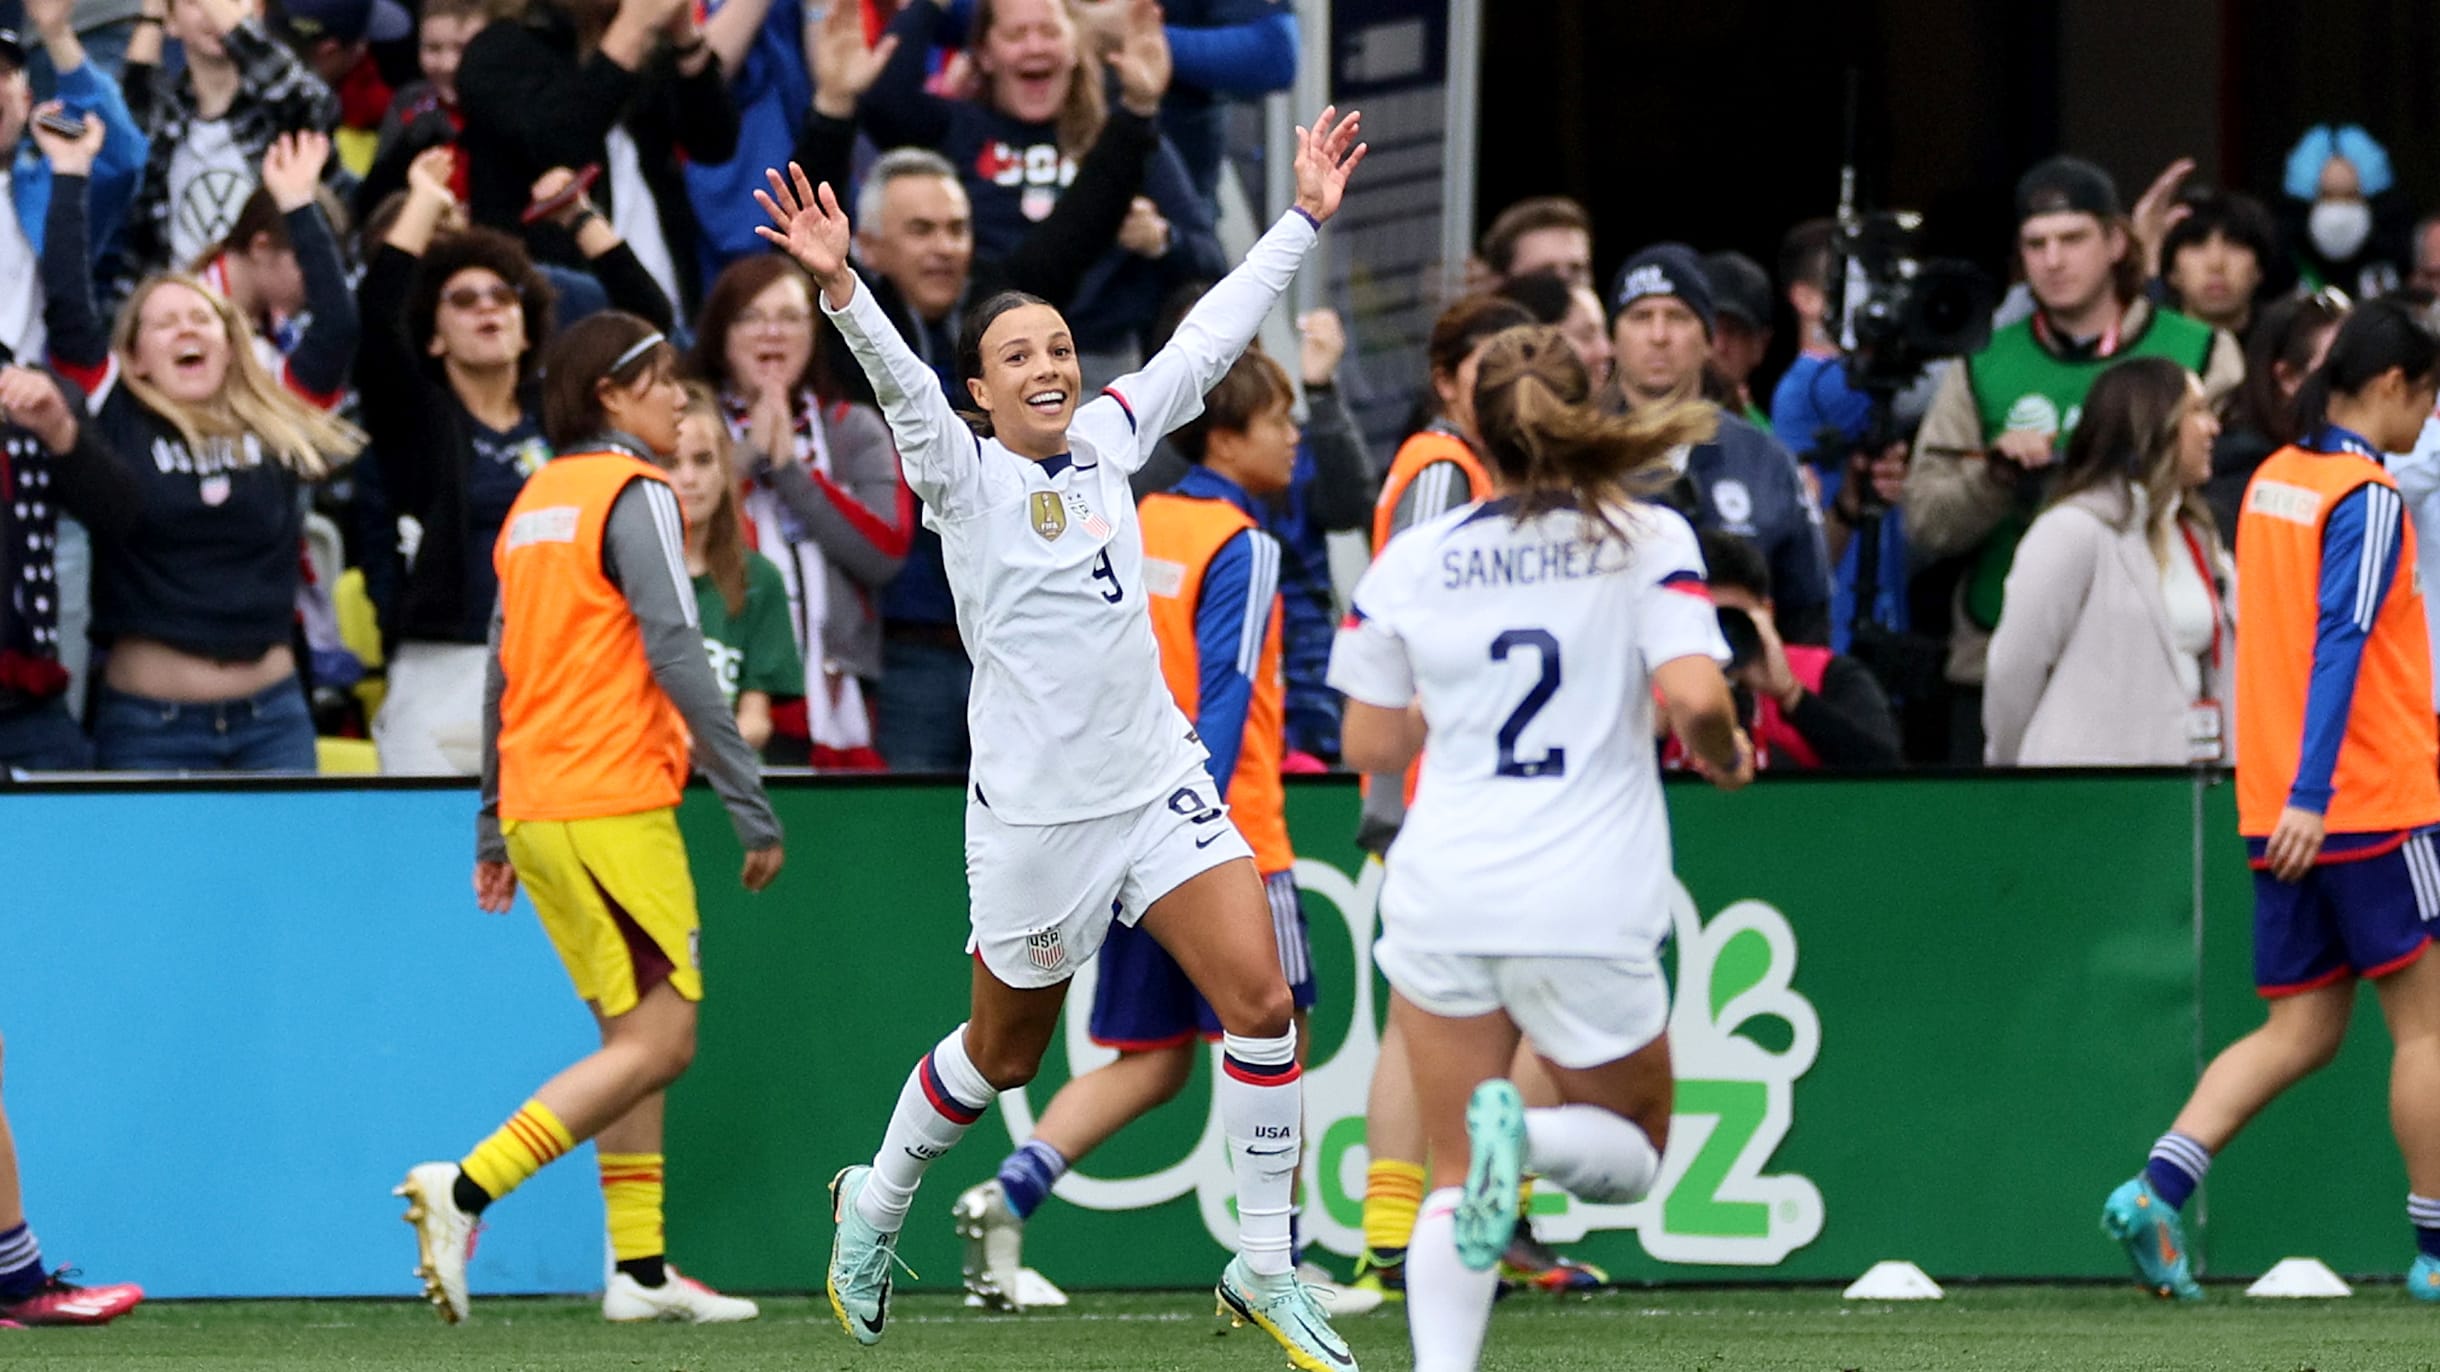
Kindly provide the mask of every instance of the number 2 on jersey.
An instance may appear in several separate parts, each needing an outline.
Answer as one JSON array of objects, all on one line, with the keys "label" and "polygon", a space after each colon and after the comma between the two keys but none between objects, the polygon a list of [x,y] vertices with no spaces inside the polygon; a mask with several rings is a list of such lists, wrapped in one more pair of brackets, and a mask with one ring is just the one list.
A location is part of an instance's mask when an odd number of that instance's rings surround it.
[{"label": "number 2 on jersey", "polygon": [[1538,713],[1546,707],[1562,683],[1561,648],[1555,636],[1541,627],[1502,631],[1490,644],[1490,658],[1495,662],[1506,661],[1515,650],[1532,649],[1538,654],[1540,665],[1539,677],[1497,732],[1498,752],[1496,771],[1499,776],[1530,779],[1563,777],[1565,773],[1565,749],[1554,745],[1537,758],[1519,760],[1516,750],[1519,739]]},{"label": "number 2 on jersey", "polygon": [[1123,588],[1117,577],[1107,549],[1105,547],[1099,554],[1091,570],[1092,579],[1108,583],[1101,593],[1106,603],[1117,604],[1123,600],[1124,593]]}]

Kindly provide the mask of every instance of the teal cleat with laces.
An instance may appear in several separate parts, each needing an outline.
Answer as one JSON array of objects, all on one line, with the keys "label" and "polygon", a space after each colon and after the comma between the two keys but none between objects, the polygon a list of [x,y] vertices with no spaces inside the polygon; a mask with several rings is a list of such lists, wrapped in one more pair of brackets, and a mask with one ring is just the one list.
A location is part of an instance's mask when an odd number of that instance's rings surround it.
[{"label": "teal cleat with laces", "polygon": [[2145,1178],[2138,1177],[2121,1185],[2107,1198],[2102,1218],[2103,1231],[2122,1243],[2143,1286],[2164,1299],[2200,1301],[2204,1294],[2192,1275],[2189,1253],[2178,1212],[2160,1198]]},{"label": "teal cleat with laces", "polygon": [[845,1168],[833,1178],[830,1189],[835,1226],[834,1243],[827,1278],[827,1290],[831,1306],[842,1327],[862,1345],[879,1343],[887,1317],[897,1234],[882,1232],[861,1217],[854,1203],[873,1173],[869,1166],[858,1165]]},{"label": "teal cleat with laces", "polygon": [[1461,1199],[1454,1214],[1455,1243],[1461,1262],[1472,1271],[1488,1271],[1498,1264],[1515,1237],[1526,1142],[1525,1110],[1518,1088],[1504,1079],[1492,1079],[1479,1084],[1469,1100],[1466,1118],[1471,1157]]}]

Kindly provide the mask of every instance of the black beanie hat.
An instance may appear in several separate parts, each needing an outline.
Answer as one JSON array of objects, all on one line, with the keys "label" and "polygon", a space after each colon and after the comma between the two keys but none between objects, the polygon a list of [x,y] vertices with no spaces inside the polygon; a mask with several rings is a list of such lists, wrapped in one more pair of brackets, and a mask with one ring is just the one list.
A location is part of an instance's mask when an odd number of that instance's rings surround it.
[{"label": "black beanie hat", "polygon": [[1643,249],[1627,260],[1614,280],[1610,301],[1613,320],[1638,300],[1655,296],[1675,296],[1698,316],[1708,335],[1716,335],[1717,313],[1710,283],[1694,250],[1681,243],[1662,243]]}]

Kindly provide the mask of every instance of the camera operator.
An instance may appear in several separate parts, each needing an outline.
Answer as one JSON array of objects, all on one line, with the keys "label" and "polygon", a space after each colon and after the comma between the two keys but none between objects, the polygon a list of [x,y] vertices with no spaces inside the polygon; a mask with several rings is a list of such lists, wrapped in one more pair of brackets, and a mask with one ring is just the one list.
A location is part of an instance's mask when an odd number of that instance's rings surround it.
[{"label": "camera operator", "polygon": [[1990,631],[1997,623],[2014,548],[2042,502],[2050,470],[2095,378],[2115,360],[2140,355],[2165,356],[2198,372],[2214,404],[2243,378],[2242,356],[2234,337],[2142,299],[2142,270],[2114,183],[2105,171],[2080,159],[2060,156],[2034,167],[2017,185],[2017,253],[2036,307],[2032,316],[1996,331],[1989,345],[1947,372],[1919,431],[1904,494],[1906,525],[1918,562],[1950,560],[1957,578],[1946,678],[1955,685],[1949,753],[1956,762],[1978,763],[1982,754],[1981,691]]},{"label": "camera operator", "polygon": [[[1789,640],[1826,644],[1830,629],[1830,577],[1819,514],[1789,450],[1744,420],[1720,408],[1717,437],[1675,456],[1681,477],[1668,498],[1699,530],[1716,529],[1753,539],[1766,556],[1774,582],[1782,589],[1781,619]],[[1718,326],[1712,290],[1691,248],[1669,242],[1644,249],[1623,265],[1612,287],[1612,329],[1619,394],[1627,409],[1698,398]]]},{"label": "camera operator", "polygon": [[1873,674],[1860,662],[1825,647],[1787,644],[1776,625],[1767,561],[1752,542],[1713,530],[1699,534],[1710,590],[1732,658],[1728,668],[1741,720],[1753,741],[1757,769],[1892,768],[1900,761],[1899,734],[1891,709]]}]

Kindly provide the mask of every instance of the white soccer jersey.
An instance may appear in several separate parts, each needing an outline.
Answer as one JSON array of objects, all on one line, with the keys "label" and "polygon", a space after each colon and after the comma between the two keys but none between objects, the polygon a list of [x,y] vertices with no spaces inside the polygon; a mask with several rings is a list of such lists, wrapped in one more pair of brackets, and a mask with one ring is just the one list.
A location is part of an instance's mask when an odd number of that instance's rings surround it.
[{"label": "white soccer jersey", "polygon": [[1074,414],[1067,458],[1036,462],[972,431],[943,395],[936,373],[908,347],[861,282],[845,311],[823,305],[872,381],[928,526],[940,533],[961,634],[976,667],[968,712],[973,751],[971,779],[995,817],[1012,824],[1059,824],[1117,813],[1158,799],[1182,756],[1201,759],[1205,752],[1165,686],[1148,614],[1139,530],[1128,482],[1161,438],[1200,412],[1205,394],[1244,350],[1316,239],[1313,221],[1292,211],[1259,240],[1246,259],[1193,308],[1170,341],[1142,370],[1120,379]]},{"label": "white soccer jersey", "polygon": [[1429,737],[1415,801],[1389,854],[1381,904],[1385,933],[1406,949],[1435,953],[1652,959],[1666,931],[1671,852],[1655,751],[1651,668],[1685,655],[1727,660],[1694,531],[1676,512],[1642,505],[1613,515],[1629,535],[1623,544],[1570,509],[1515,523],[1502,500],[1468,506],[1412,528],[1392,541],[1361,581],[1332,653],[1328,683],[1354,700],[1396,710],[1420,699]]}]

